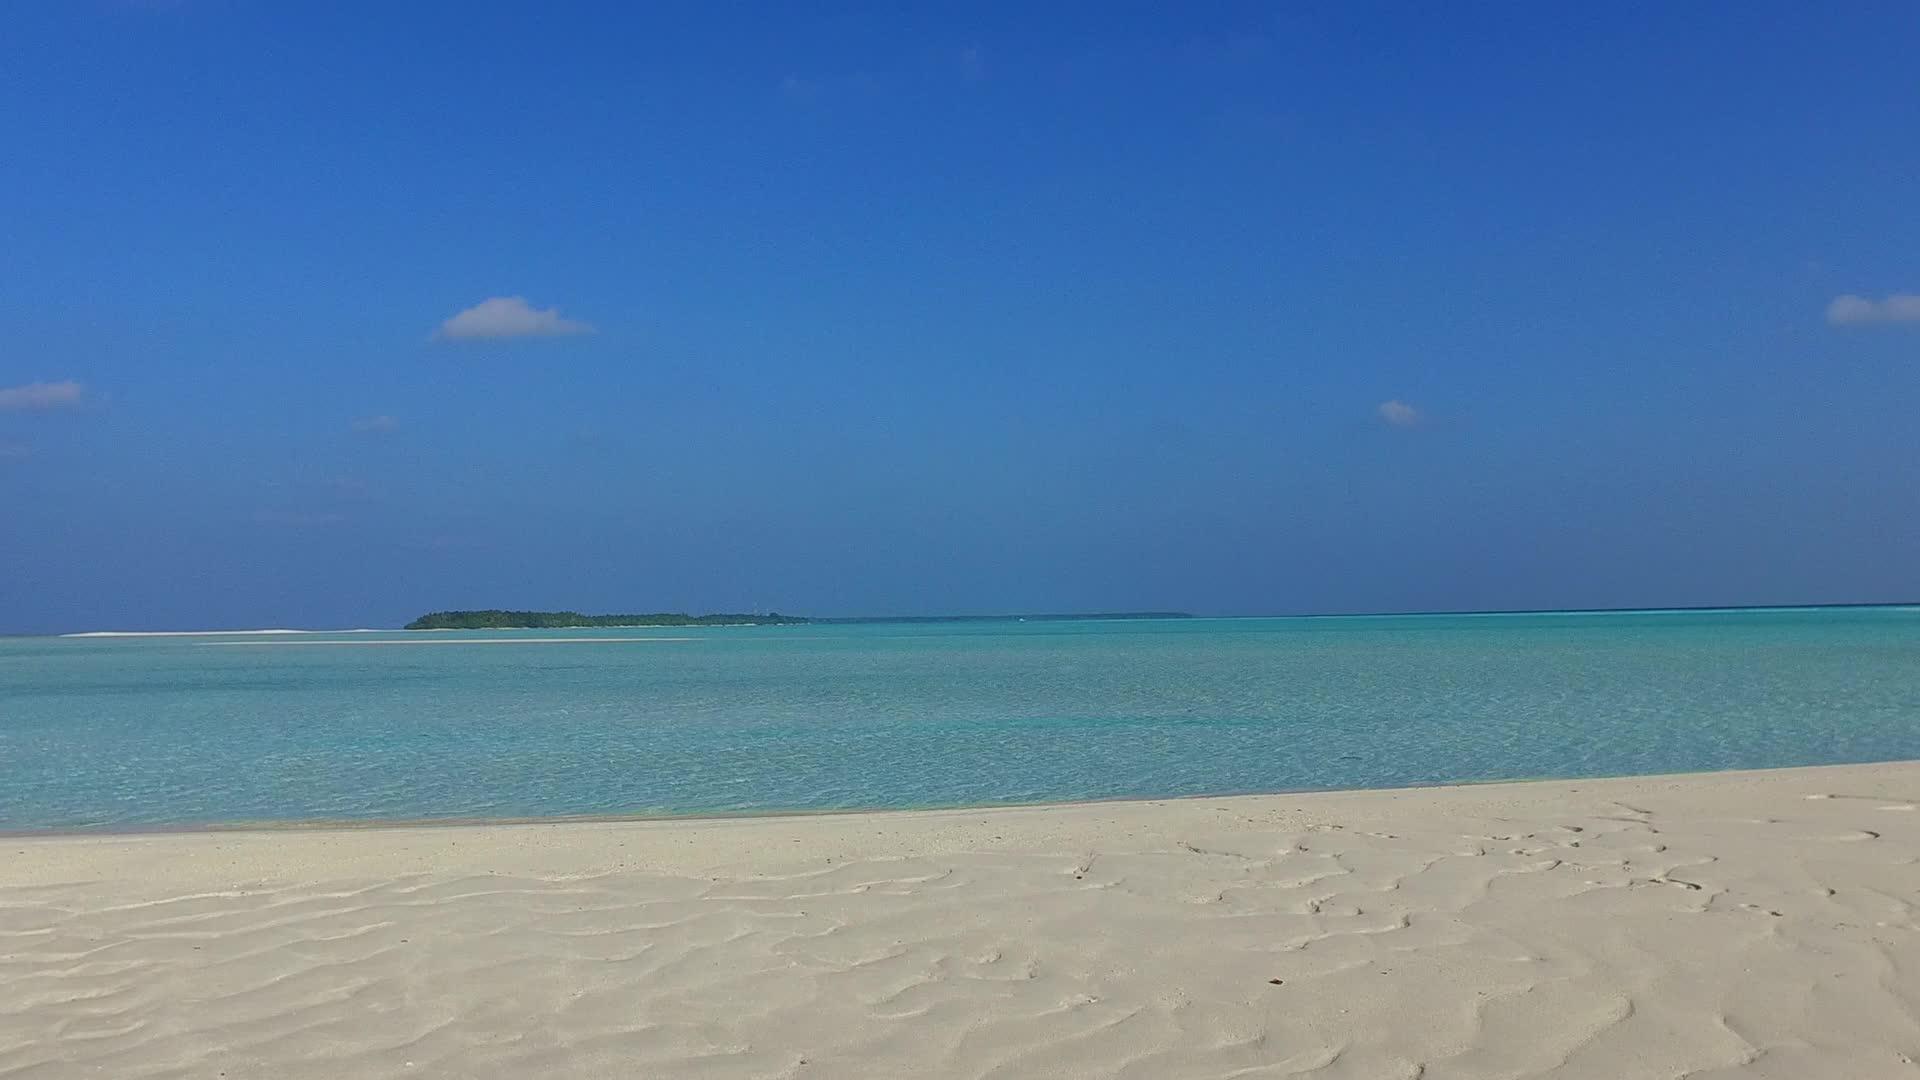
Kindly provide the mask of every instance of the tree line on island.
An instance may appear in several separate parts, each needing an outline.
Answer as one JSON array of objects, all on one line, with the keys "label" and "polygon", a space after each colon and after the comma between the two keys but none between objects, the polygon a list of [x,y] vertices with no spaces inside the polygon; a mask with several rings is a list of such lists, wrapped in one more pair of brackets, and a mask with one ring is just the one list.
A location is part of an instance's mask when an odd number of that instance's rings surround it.
[{"label": "tree line on island", "polygon": [[988,621],[1055,621],[1190,618],[1185,612],[1133,612],[1056,614],[966,615],[816,618],[768,613],[722,613],[699,615],[676,613],[592,615],[569,611],[526,611],[487,609],[431,612],[405,625],[405,630],[460,630],[561,629],[623,627],[741,626],[831,624],[961,622]]}]

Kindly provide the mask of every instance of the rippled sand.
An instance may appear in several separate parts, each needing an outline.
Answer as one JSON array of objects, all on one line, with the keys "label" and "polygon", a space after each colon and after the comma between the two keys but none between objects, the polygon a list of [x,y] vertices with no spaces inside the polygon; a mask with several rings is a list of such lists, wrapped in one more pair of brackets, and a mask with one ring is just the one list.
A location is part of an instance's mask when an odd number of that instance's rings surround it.
[{"label": "rippled sand", "polygon": [[0,842],[0,1077],[1346,1077],[1916,1077],[1920,1052],[1920,763],[1687,777],[979,811],[770,819],[9,839]]}]

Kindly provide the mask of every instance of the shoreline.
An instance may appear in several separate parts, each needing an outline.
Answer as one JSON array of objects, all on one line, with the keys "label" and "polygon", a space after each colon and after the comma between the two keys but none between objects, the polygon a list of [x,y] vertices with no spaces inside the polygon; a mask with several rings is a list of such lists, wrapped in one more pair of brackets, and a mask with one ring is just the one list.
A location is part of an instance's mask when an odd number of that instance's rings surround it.
[{"label": "shoreline", "polygon": [[391,830],[460,830],[519,827],[807,820],[826,818],[860,819],[890,815],[928,815],[1057,810],[1131,805],[1157,806],[1203,800],[1241,800],[1483,790],[1493,788],[1633,782],[1680,782],[1710,778],[1757,778],[1786,773],[1912,765],[1920,771],[1920,758],[1876,761],[1645,774],[1623,774],[1582,777],[1521,777],[1363,788],[1311,788],[1149,796],[1125,795],[1101,798],[889,807],[845,807],[667,813],[595,813],[491,817],[469,816],[398,818],[296,818],[140,824],[115,823],[98,826],[0,827],[0,841],[43,839],[104,838],[212,834],[358,833]]},{"label": "shoreline", "polygon": [[37,1075],[213,1075],[306,1078],[697,1076],[745,1080],[859,1077],[1468,1078],[1550,1075],[1585,1080],[1718,1075],[1912,1077],[1920,1032],[1920,761],[1675,775],[1027,806],[771,816],[8,837],[0,917],[8,978],[0,980],[0,1071]]}]

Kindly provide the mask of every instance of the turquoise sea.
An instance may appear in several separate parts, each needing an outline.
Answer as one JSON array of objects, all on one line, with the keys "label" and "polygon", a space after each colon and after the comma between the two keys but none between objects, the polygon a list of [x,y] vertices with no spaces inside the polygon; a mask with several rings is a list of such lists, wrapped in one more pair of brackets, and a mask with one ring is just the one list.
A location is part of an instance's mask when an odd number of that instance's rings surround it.
[{"label": "turquoise sea", "polygon": [[885,808],[1388,786],[1514,778],[1590,776],[1920,758],[1920,607],[1679,612],[1084,622],[998,622],[749,628],[0,640],[0,829],[99,828],[270,820],[484,818]]}]

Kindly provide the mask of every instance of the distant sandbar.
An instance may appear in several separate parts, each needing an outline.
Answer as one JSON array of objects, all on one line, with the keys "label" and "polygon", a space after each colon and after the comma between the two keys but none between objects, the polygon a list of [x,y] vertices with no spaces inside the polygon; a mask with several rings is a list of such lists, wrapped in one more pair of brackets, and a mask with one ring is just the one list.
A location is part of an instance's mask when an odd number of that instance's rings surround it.
[{"label": "distant sandbar", "polygon": [[651,636],[644,637],[497,638],[479,639],[448,638],[344,641],[221,641],[200,643],[204,647],[219,647],[368,646],[453,646],[478,645],[617,644],[684,642],[696,640],[690,637],[669,637]]}]

